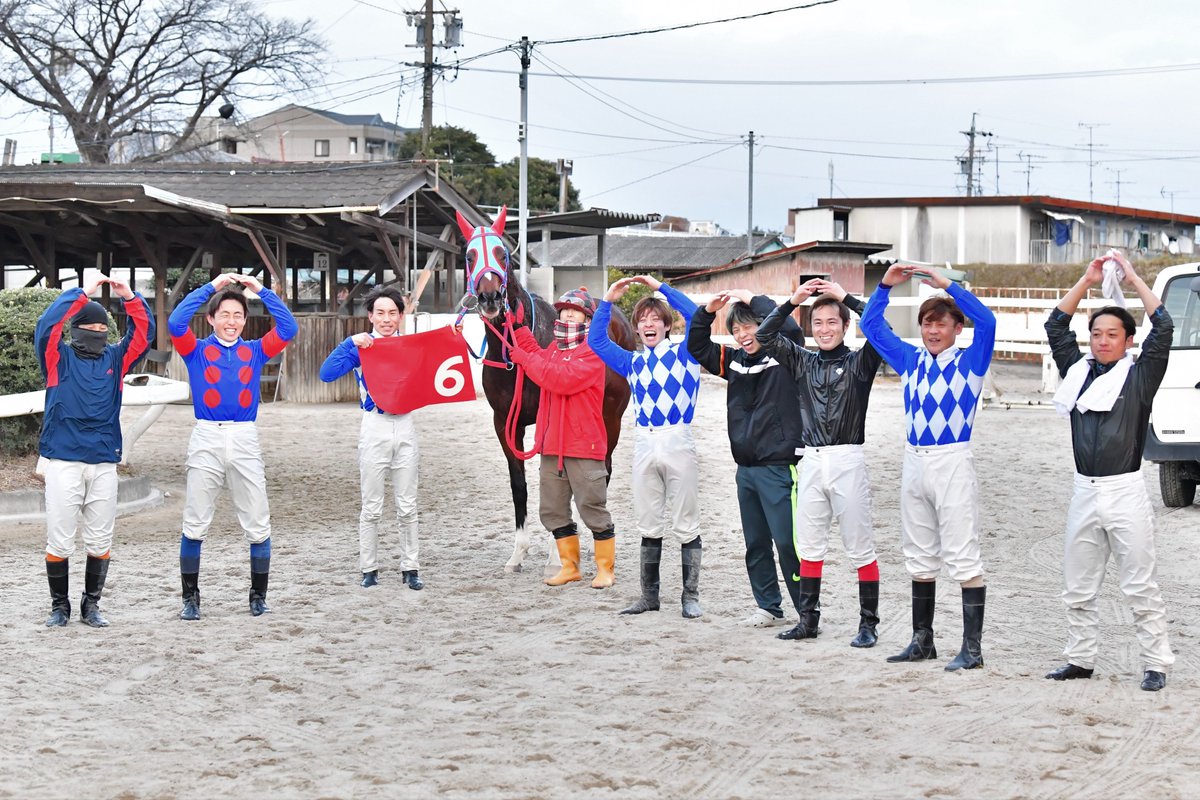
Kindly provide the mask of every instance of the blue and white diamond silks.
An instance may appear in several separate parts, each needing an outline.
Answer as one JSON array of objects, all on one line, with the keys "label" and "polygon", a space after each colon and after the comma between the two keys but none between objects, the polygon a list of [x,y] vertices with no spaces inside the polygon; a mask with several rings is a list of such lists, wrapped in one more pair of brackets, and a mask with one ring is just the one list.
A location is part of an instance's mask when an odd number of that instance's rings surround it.
[{"label": "blue and white diamond silks", "polygon": [[698,363],[687,355],[684,345],[664,341],[652,350],[638,352],[632,355],[628,376],[636,409],[636,425],[643,427],[654,427],[692,422],[700,384],[700,368]]},{"label": "blue and white diamond silks", "polygon": [[904,374],[904,400],[906,412],[907,441],[916,446],[930,446],[969,441],[977,404],[982,392],[984,375],[973,372],[964,361],[965,350],[953,347],[935,357],[922,348],[917,351],[915,369]]}]

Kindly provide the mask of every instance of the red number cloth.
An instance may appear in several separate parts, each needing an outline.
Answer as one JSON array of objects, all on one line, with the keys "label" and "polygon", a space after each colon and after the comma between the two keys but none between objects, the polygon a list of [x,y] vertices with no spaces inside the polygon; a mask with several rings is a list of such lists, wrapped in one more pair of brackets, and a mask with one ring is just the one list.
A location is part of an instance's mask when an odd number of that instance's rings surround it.
[{"label": "red number cloth", "polygon": [[475,400],[476,396],[465,339],[448,326],[428,332],[396,337],[377,338],[371,347],[359,349],[365,383],[375,404],[387,413],[402,414],[432,404]]}]

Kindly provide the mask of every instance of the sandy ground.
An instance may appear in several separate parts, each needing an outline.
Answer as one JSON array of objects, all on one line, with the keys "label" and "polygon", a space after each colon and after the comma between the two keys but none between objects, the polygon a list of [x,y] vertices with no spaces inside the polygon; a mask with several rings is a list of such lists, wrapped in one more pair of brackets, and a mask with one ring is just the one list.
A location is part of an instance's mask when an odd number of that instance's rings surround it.
[{"label": "sandy ground", "polygon": [[[483,401],[419,411],[423,593],[401,586],[392,537],[383,539],[383,583],[368,592],[356,584],[356,408],[344,406],[265,405],[259,418],[274,512],[273,614],[256,619],[247,614],[248,554],[225,498],[203,552],[203,621],[180,623],[177,559],[184,454],[191,409],[172,406],[133,455],[170,495],[163,508],[120,519],[105,607],[113,627],[47,629],[41,527],[22,524],[0,536],[0,703],[4,709],[2,797],[489,797],[754,798],[796,793],[808,797],[1193,797],[1200,794],[1200,680],[1195,569],[1200,556],[1200,506],[1170,511],[1161,507],[1154,466],[1144,469],[1157,512],[1160,573],[1177,660],[1164,693],[1144,693],[1131,618],[1110,570],[1102,601],[1102,650],[1095,679],[1062,684],[1041,677],[1059,663],[1065,628],[1060,598],[1062,532],[1072,478],[1067,425],[1045,408],[984,409],[977,418],[975,450],[983,493],[984,553],[989,576],[984,669],[958,675],[942,671],[961,640],[959,592],[948,580],[939,584],[936,663],[886,664],[910,638],[909,583],[898,550],[897,504],[903,417],[897,383],[879,380],[868,423],[868,460],[875,484],[875,520],[883,581],[881,645],[865,652],[847,647],[857,624],[854,574],[835,542],[826,569],[822,636],[796,644],[736,624],[752,608],[724,422],[724,385],[706,377],[698,415],[705,550],[701,620],[680,619],[675,547],[664,550],[663,612],[629,618],[615,613],[636,595],[637,536],[631,532],[630,431],[618,450],[609,503],[619,524],[617,586],[602,592],[581,583],[553,590],[540,583],[548,536],[534,523],[538,547],[520,574],[501,571],[511,549],[511,508],[501,455]],[[1001,379],[1009,390],[1036,383],[1036,373]],[[78,603],[83,558],[72,566],[73,601]]]}]

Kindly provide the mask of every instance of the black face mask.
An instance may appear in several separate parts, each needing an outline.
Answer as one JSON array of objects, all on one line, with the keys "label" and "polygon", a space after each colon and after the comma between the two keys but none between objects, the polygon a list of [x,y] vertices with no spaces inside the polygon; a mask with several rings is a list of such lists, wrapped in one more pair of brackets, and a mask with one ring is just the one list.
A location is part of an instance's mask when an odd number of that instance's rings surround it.
[{"label": "black face mask", "polygon": [[107,344],[108,331],[95,331],[78,327],[71,327],[71,346],[78,356],[85,358],[92,359],[98,358],[103,352]]}]

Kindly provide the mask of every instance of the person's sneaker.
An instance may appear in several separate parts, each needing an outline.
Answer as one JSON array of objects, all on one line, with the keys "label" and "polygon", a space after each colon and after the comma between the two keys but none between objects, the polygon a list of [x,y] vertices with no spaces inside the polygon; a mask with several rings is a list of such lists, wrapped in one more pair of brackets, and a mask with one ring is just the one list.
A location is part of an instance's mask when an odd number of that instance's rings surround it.
[{"label": "person's sneaker", "polygon": [[378,584],[378,573],[376,569],[371,571],[362,573],[361,585],[363,588],[367,588],[375,586]]},{"label": "person's sneaker", "polygon": [[785,624],[783,617],[777,617],[764,609],[757,608],[739,624],[743,627],[754,628],[763,628],[776,626]]},{"label": "person's sneaker", "polygon": [[1061,681],[1083,679],[1090,679],[1094,673],[1093,669],[1085,668],[1069,663],[1068,663],[1045,675],[1046,679]]},{"label": "person's sneaker", "polygon": [[402,580],[411,590],[420,590],[424,588],[424,583],[420,578],[417,571],[413,570],[414,571],[402,571]]}]

